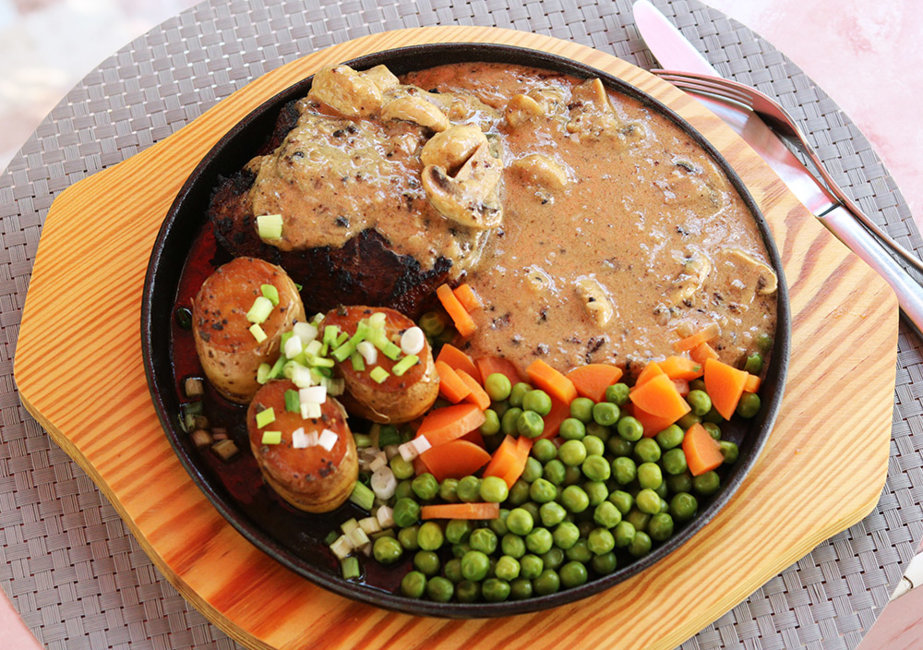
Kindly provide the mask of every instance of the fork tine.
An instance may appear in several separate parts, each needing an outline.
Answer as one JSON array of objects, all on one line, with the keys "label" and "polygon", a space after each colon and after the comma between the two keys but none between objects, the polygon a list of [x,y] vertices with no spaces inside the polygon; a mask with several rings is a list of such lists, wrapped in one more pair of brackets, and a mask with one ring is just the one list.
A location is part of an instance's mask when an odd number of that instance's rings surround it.
[{"label": "fork tine", "polygon": [[738,89],[723,82],[723,80],[690,76],[680,73],[666,72],[657,75],[680,88],[712,95],[730,100],[749,108],[753,105],[749,94],[743,92]]}]

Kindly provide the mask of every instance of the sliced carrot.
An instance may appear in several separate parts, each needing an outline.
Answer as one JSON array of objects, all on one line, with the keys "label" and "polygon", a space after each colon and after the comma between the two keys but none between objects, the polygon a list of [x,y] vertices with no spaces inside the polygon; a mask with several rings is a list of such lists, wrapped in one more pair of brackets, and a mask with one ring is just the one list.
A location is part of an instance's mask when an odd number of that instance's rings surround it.
[{"label": "sliced carrot", "polygon": [[481,426],[485,420],[484,412],[477,405],[469,403],[462,403],[456,405],[435,409],[426,415],[417,431],[417,436],[424,436],[433,448],[461,437],[470,431]]},{"label": "sliced carrot", "polygon": [[468,312],[447,284],[443,284],[437,288],[437,296],[442,305],[452,320],[458,333],[463,337],[469,336],[478,328]]},{"label": "sliced carrot", "polygon": [[551,411],[543,417],[544,425],[543,431],[539,438],[553,438],[558,434],[561,423],[570,416],[570,405],[561,401],[554,397],[551,397],[552,407]]},{"label": "sliced carrot", "polygon": [[717,336],[719,332],[719,327],[716,323],[712,323],[701,330],[691,335],[673,343],[673,347],[675,351],[680,352],[691,350],[700,344],[711,340]]},{"label": "sliced carrot", "polygon": [[482,448],[486,449],[486,445],[482,434],[479,429],[474,429],[463,436],[458,439],[463,440],[471,442],[477,445]]},{"label": "sliced carrot", "polygon": [[702,364],[688,357],[678,356],[670,356],[659,364],[664,373],[672,379],[692,380],[702,376],[704,372],[704,368]]},{"label": "sliced carrot", "polygon": [[484,469],[483,476],[493,476],[504,477],[513,471],[517,455],[516,450],[518,439],[507,434],[497,449],[493,452],[492,457],[486,468]]},{"label": "sliced carrot", "polygon": [[629,394],[629,398],[635,405],[643,410],[674,422],[692,409],[678,392],[671,379],[665,373],[652,378],[640,386],[636,386],[635,390]]},{"label": "sliced carrot", "polygon": [[704,380],[707,392],[711,398],[714,407],[725,419],[730,419],[734,413],[747,381],[749,375],[746,371],[735,368],[716,359],[708,359],[705,364]]},{"label": "sliced carrot", "polygon": [[518,368],[513,362],[503,357],[489,356],[477,359],[475,362],[479,372],[482,384],[486,383],[487,377],[495,373],[503,374],[509,379],[512,385],[522,381]]},{"label": "sliced carrot", "polygon": [[719,354],[707,343],[703,342],[690,350],[690,357],[695,361],[703,365],[703,373],[704,371],[704,365],[706,360],[710,358],[717,359]]},{"label": "sliced carrot", "polygon": [[453,292],[456,298],[469,313],[481,308],[482,304],[479,298],[468,283],[463,283],[454,289]]},{"label": "sliced carrot", "polygon": [[456,404],[462,401],[471,393],[471,389],[461,378],[454,369],[443,361],[436,361],[435,364],[436,371],[440,378],[440,383],[439,390],[441,395],[451,402]]},{"label": "sliced carrot", "polygon": [[608,364],[595,363],[577,367],[565,374],[573,383],[579,395],[599,402],[605,400],[605,393],[607,388],[619,381],[623,373],[622,369],[616,366]]},{"label": "sliced carrot", "polygon": [[485,410],[490,407],[491,399],[485,390],[475,378],[463,370],[457,370],[455,374],[463,381],[470,391],[465,399],[470,402],[477,405],[480,409]]},{"label": "sliced carrot", "polygon": [[514,450],[515,459],[513,464],[509,471],[501,477],[506,483],[509,489],[518,480],[524,471],[533,445],[533,440],[526,437],[520,436],[516,441],[516,446]]},{"label": "sliced carrot", "polygon": [[419,456],[416,456],[412,461],[415,477],[428,472],[426,465],[425,465]]},{"label": "sliced carrot", "polygon": [[474,443],[466,440],[454,440],[429,449],[420,455],[421,460],[431,474],[440,482],[447,478],[460,478],[474,473],[489,462],[492,457],[486,450]]},{"label": "sliced carrot", "polygon": [[649,413],[635,406],[632,411],[633,416],[642,424],[644,437],[652,437],[670,426],[674,421],[668,418]]},{"label": "sliced carrot", "polygon": [[577,391],[572,381],[542,360],[538,359],[529,365],[526,371],[531,383],[535,386],[545,391],[550,395],[568,404],[577,397]]},{"label": "sliced carrot", "polygon": [[470,356],[453,345],[447,343],[443,345],[437,358],[437,361],[442,361],[455,370],[462,370],[474,377],[478,376],[478,370]]},{"label": "sliced carrot", "polygon": [[460,503],[425,505],[421,507],[420,515],[421,519],[456,519],[485,520],[499,518],[500,508],[498,503],[478,502],[476,503]]},{"label": "sliced carrot", "polygon": [[718,443],[701,424],[695,423],[688,429],[683,439],[682,448],[686,458],[688,467],[693,476],[697,476],[721,466],[724,459]]},{"label": "sliced carrot", "polygon": [[748,374],[748,376],[744,386],[744,391],[747,392],[754,393],[758,392],[761,384],[761,380],[759,376],[751,374]]},{"label": "sliced carrot", "polygon": [[637,378],[634,385],[629,391],[632,392],[651,379],[657,376],[665,374],[660,365],[654,361],[650,361],[644,368]]}]

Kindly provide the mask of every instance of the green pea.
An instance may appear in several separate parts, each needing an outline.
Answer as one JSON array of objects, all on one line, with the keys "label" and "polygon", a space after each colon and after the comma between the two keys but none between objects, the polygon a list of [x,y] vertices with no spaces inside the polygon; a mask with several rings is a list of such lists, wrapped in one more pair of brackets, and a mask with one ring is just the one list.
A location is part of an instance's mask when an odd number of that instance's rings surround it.
[{"label": "green pea", "polygon": [[522,405],[525,394],[532,390],[532,387],[528,384],[524,382],[517,382],[512,388],[508,400],[511,407],[521,407]]},{"label": "green pea", "polygon": [[517,559],[521,558],[525,555],[527,550],[523,538],[513,533],[508,533],[501,538],[500,546],[503,554]]},{"label": "green pea", "polygon": [[446,578],[439,576],[433,576],[427,581],[426,592],[429,599],[436,602],[450,602],[454,593],[454,585]]},{"label": "green pea", "polygon": [[605,401],[621,406],[627,403],[629,398],[629,387],[624,383],[620,382],[607,387],[605,394]]},{"label": "green pea", "polygon": [[420,526],[417,537],[419,548],[426,551],[434,551],[439,549],[442,545],[444,541],[444,534],[440,525],[434,521],[427,521]]},{"label": "green pea", "polygon": [[655,439],[651,438],[645,438],[638,441],[634,449],[635,457],[641,462],[655,462],[661,458],[661,450]]},{"label": "green pea", "polygon": [[605,443],[611,436],[611,427],[601,425],[595,422],[586,423],[586,432],[587,436],[592,436],[598,438]]},{"label": "green pea", "polygon": [[529,512],[533,519],[533,521],[537,521],[539,518],[539,505],[533,502],[529,501],[529,502],[524,503],[519,507]]},{"label": "green pea", "polygon": [[404,550],[411,551],[419,550],[418,537],[419,526],[413,525],[399,530],[397,534],[397,538]]},{"label": "green pea", "polygon": [[591,399],[584,397],[577,397],[570,403],[570,411],[571,417],[578,420],[583,424],[591,422],[593,418],[592,411],[593,411],[594,403]]},{"label": "green pea", "polygon": [[567,511],[558,503],[554,501],[550,501],[542,504],[540,508],[540,518],[543,526],[547,528],[551,528],[557,525],[563,521],[567,515]]},{"label": "green pea", "polygon": [[670,475],[679,475],[684,473],[687,469],[687,460],[684,451],[680,448],[674,448],[665,452],[661,460],[661,464],[665,472]]},{"label": "green pea", "polygon": [[712,422],[703,422],[702,425],[709,433],[712,438],[716,440],[721,440],[722,434],[721,429],[718,423]]},{"label": "green pea", "polygon": [[609,494],[608,488],[605,482],[601,481],[588,481],[581,486],[586,493],[589,500],[589,506],[594,508],[598,505],[606,500]]},{"label": "green pea", "polygon": [[565,557],[569,560],[579,561],[585,563],[590,561],[594,554],[589,550],[587,538],[581,538],[570,548],[565,551]]},{"label": "green pea", "polygon": [[628,551],[633,557],[638,558],[648,554],[651,551],[652,543],[650,536],[646,533],[642,531],[637,531],[634,537],[628,547]]},{"label": "green pea", "polygon": [[507,518],[507,526],[510,532],[516,535],[523,536],[527,535],[534,528],[534,519],[532,514],[524,508],[519,507],[511,510]]},{"label": "green pea", "polygon": [[592,410],[593,416],[593,421],[603,426],[610,426],[614,425],[618,422],[620,414],[620,410],[618,406],[611,402],[604,401],[595,404]]},{"label": "green pea", "polygon": [[430,501],[438,494],[439,488],[438,480],[430,473],[422,473],[412,480],[412,488],[417,497],[424,501]]},{"label": "green pea", "polygon": [[655,438],[660,447],[664,450],[668,450],[679,446],[683,441],[685,433],[678,425],[673,424],[658,433]]},{"label": "green pea", "polygon": [[445,540],[452,544],[457,544],[467,541],[473,526],[470,520],[464,520],[454,519],[447,522],[444,534]]},{"label": "green pea", "polygon": [[611,463],[611,473],[615,480],[620,485],[627,485],[633,482],[637,475],[637,466],[634,460],[626,456],[615,458]]},{"label": "green pea", "polygon": [[560,588],[560,579],[557,572],[551,569],[544,569],[540,575],[533,580],[533,589],[535,593],[541,596],[556,593]]},{"label": "green pea", "polygon": [[[650,518],[650,514],[644,513],[636,506],[625,516],[625,519],[631,523],[637,531],[641,531],[645,530]],[[656,506],[659,512],[659,496],[657,496]]]},{"label": "green pea", "polygon": [[755,393],[749,393],[745,392],[741,397],[736,408],[736,413],[741,417],[747,419],[753,418],[759,411],[761,406],[761,401],[759,395]]},{"label": "green pea", "polygon": [[705,391],[699,390],[691,390],[686,397],[686,400],[692,409],[692,413],[698,416],[704,416],[712,409],[712,402],[709,396]]},{"label": "green pea", "polygon": [[508,496],[508,488],[506,483],[503,479],[496,476],[488,476],[481,479],[479,491],[480,497],[484,502],[499,503],[505,501]]},{"label": "green pea", "polygon": [[756,343],[757,347],[764,353],[768,352],[773,346],[773,337],[766,333],[761,333],[757,336]]},{"label": "green pea", "polygon": [[689,492],[693,489],[692,476],[687,470],[682,473],[675,475],[670,475],[668,474],[665,481],[670,492],[674,494],[681,492]]},{"label": "green pea", "polygon": [[652,515],[661,511],[661,498],[653,489],[646,488],[639,491],[636,497],[637,508],[643,513]]},{"label": "green pea", "polygon": [[561,584],[566,588],[572,588],[586,583],[588,577],[585,565],[580,562],[574,561],[570,561],[563,565],[559,572]]},{"label": "green pea", "polygon": [[447,325],[446,316],[436,311],[428,311],[421,315],[418,322],[419,326],[428,337],[436,337],[443,333]]},{"label": "green pea", "polygon": [[484,388],[490,398],[494,402],[498,402],[506,400],[510,395],[512,388],[512,384],[509,378],[505,375],[501,373],[492,373],[486,379],[484,383]]},{"label": "green pea", "polygon": [[536,438],[543,434],[544,428],[544,422],[540,414],[532,410],[524,410],[519,415],[516,421],[516,430],[519,435],[529,438]]},{"label": "green pea", "polygon": [[576,418],[572,417],[565,420],[561,423],[558,436],[565,440],[582,440],[586,434],[586,428],[583,422]]},{"label": "green pea", "polygon": [[632,442],[626,440],[620,436],[613,436],[608,439],[606,446],[613,457],[626,457],[632,454],[634,446]]},{"label": "green pea", "polygon": [[755,375],[759,375],[763,367],[763,357],[758,353],[756,353],[747,357],[744,367],[744,370],[749,373]]},{"label": "green pea", "polygon": [[527,549],[532,553],[540,555],[548,551],[551,547],[553,543],[552,533],[545,528],[541,527],[536,527],[525,538]]},{"label": "green pea", "polygon": [[714,494],[720,488],[720,478],[716,472],[712,470],[702,474],[693,478],[693,488],[695,492],[703,496],[708,496]]},{"label": "green pea", "polygon": [[550,439],[537,439],[533,444],[531,452],[532,456],[540,462],[544,464],[557,457],[557,447]]},{"label": "green pea", "polygon": [[569,485],[563,491],[561,495],[561,501],[563,506],[569,511],[573,513],[583,512],[589,505],[589,498],[586,492],[580,487],[576,485]]},{"label": "green pea", "polygon": [[524,411],[518,407],[511,407],[505,412],[501,418],[501,432],[506,435],[513,435],[517,433],[517,423],[520,416]]},{"label": "green pea", "polygon": [[616,526],[622,519],[622,515],[618,508],[610,501],[603,501],[596,506],[593,515],[594,522],[600,526],[610,529]]},{"label": "green pea", "polygon": [[561,446],[558,451],[558,457],[565,465],[574,466],[581,465],[587,456],[586,448],[581,440],[567,440]]},{"label": "green pea", "polygon": [[569,466],[565,466],[565,471],[564,486],[577,485],[582,481],[583,475],[580,466]]},{"label": "green pea", "polygon": [[630,522],[623,520],[614,528],[614,534],[615,546],[618,548],[628,548],[633,540],[636,533],[636,529]]},{"label": "green pea", "polygon": [[488,528],[485,527],[474,530],[471,534],[468,542],[472,550],[482,552],[489,556],[496,550],[498,543],[497,535]]},{"label": "green pea", "polygon": [[423,573],[418,571],[410,571],[402,578],[400,587],[403,595],[412,598],[420,598],[425,591],[427,579]]},{"label": "green pea", "polygon": [[510,583],[510,600],[524,600],[532,597],[533,593],[533,589],[532,580],[521,577],[514,580]]},{"label": "green pea", "polygon": [[395,501],[404,498],[408,498],[413,499],[415,496],[412,487],[412,480],[406,479],[399,482],[395,490],[394,497]]},{"label": "green pea", "polygon": [[631,416],[625,416],[618,421],[617,428],[618,435],[626,440],[633,442],[640,440],[643,435],[643,425],[635,418]]},{"label": "green pea", "polygon": [[608,528],[595,528],[590,532],[587,538],[587,544],[590,551],[595,555],[601,555],[609,552],[613,550],[615,546],[614,536]]},{"label": "green pea", "polygon": [[653,488],[656,493],[660,496],[662,500],[666,498],[669,495],[669,491],[665,483],[666,482],[661,482],[661,484],[654,488]]},{"label": "green pea", "polygon": [[494,574],[498,578],[509,582],[519,577],[520,571],[520,564],[517,559],[508,555],[504,555],[499,558],[494,568]]},{"label": "green pea", "polygon": [[690,411],[691,412],[687,413],[678,420],[677,420],[676,424],[681,427],[684,431],[689,429],[693,425],[701,422],[704,416],[699,416]]},{"label": "green pea", "polygon": [[673,534],[674,526],[672,517],[666,512],[661,512],[652,516],[648,526],[648,533],[652,540],[661,542],[666,540]]},{"label": "green pea", "polygon": [[406,461],[403,457],[398,454],[392,457],[389,461],[389,466],[396,479],[400,481],[412,478],[415,473],[413,465],[410,461]]},{"label": "green pea", "polygon": [[507,520],[510,511],[504,507],[499,510],[499,517],[487,521],[487,525],[499,538],[508,533]]},{"label": "green pea", "polygon": [[443,572],[444,576],[456,585],[462,581],[463,577],[461,571],[461,559],[453,557],[443,564]]},{"label": "green pea", "polygon": [[542,559],[536,555],[532,554],[525,554],[520,560],[520,577],[532,580],[538,577],[544,569],[544,563]]},{"label": "green pea", "polygon": [[546,392],[540,389],[533,389],[523,396],[522,406],[523,410],[531,410],[542,416],[548,415],[550,413],[552,406],[551,398]]},{"label": "green pea", "polygon": [[509,495],[507,501],[510,505],[517,506],[521,505],[527,501],[531,497],[529,496],[530,484],[520,478],[517,480],[509,491]]},{"label": "green pea", "polygon": [[592,569],[599,575],[607,575],[613,573],[617,568],[617,557],[615,553],[611,551],[601,555],[594,556],[591,562]]},{"label": "green pea", "polygon": [[555,529],[552,536],[555,546],[563,550],[569,549],[577,542],[580,537],[580,532],[576,524],[566,521],[562,521]]},{"label": "green pea", "polygon": [[479,582],[467,580],[464,580],[455,586],[455,595],[458,601],[462,603],[474,603],[480,601],[481,595],[481,588]]},{"label": "green pea", "polygon": [[452,553],[453,557],[458,558],[462,558],[465,554],[471,550],[469,545],[466,543],[459,543],[452,546]]},{"label": "green pea", "polygon": [[539,504],[544,504],[553,501],[557,497],[558,491],[556,486],[551,482],[544,478],[539,478],[533,482],[530,488],[530,496],[533,501]]},{"label": "green pea", "polygon": [[670,502],[670,512],[674,519],[682,523],[691,519],[695,516],[698,506],[696,498],[691,494],[687,492],[679,492],[673,496]]},{"label": "green pea", "polygon": [[480,582],[486,577],[490,568],[490,562],[487,554],[477,550],[470,550],[461,557],[461,566],[462,574],[465,579],[474,582]]},{"label": "green pea", "polygon": [[511,405],[506,401],[502,401],[498,402],[493,402],[491,405],[491,410],[494,410],[501,421],[503,416],[510,407]]},{"label": "green pea", "polygon": [[541,558],[544,568],[549,569],[558,570],[563,565],[565,558],[564,551],[556,546],[554,546],[547,552],[542,555]]},{"label": "green pea", "polygon": [[719,448],[724,458],[724,463],[733,464],[737,459],[739,455],[739,448],[735,442],[721,440],[723,441],[719,441]]},{"label": "green pea", "polygon": [[459,480],[456,490],[458,498],[463,502],[476,502],[480,500],[480,490],[481,478],[470,475]]},{"label": "green pea", "polygon": [[597,455],[602,456],[605,452],[605,444],[602,439],[594,435],[588,435],[581,441],[586,450],[587,456]]},{"label": "green pea", "polygon": [[380,564],[387,565],[396,563],[401,557],[403,553],[403,549],[398,540],[392,537],[383,536],[377,538],[373,545],[373,556]]},{"label": "green pea", "polygon": [[457,490],[458,480],[454,478],[446,478],[440,483],[438,495],[444,501],[450,503],[455,503],[459,501],[457,494]]},{"label": "green pea", "polygon": [[397,500],[393,508],[392,516],[396,525],[400,528],[405,528],[416,524],[419,518],[420,510],[419,504],[413,500],[405,497]]},{"label": "green pea", "polygon": [[484,411],[485,420],[480,429],[481,433],[486,436],[492,436],[498,434],[501,430],[500,419],[498,413],[494,410],[489,408]]},{"label": "green pea", "polygon": [[438,556],[435,552],[426,550],[421,550],[415,553],[413,560],[414,568],[427,576],[434,576],[439,572],[440,566],[440,561]]},{"label": "green pea", "polygon": [[497,578],[489,578],[482,584],[482,596],[485,601],[490,602],[501,602],[507,600],[510,594],[510,585],[507,581]]},{"label": "green pea", "polygon": [[564,465],[559,459],[555,458],[546,463],[543,470],[543,477],[547,480],[556,485],[562,485],[564,482],[566,470]]},{"label": "green pea", "polygon": [[637,473],[637,477],[639,484],[642,489],[646,488],[657,489],[663,482],[663,478],[661,468],[658,464],[651,462],[645,462],[638,466]]},{"label": "green pea", "polygon": [[714,423],[719,424],[725,421],[725,418],[713,407],[706,415],[701,417],[701,423],[710,422]]},{"label": "green pea", "polygon": [[630,493],[620,490],[614,490],[606,500],[614,504],[621,514],[623,516],[628,514],[633,506],[634,498]]},{"label": "green pea", "polygon": [[526,465],[521,476],[521,479],[529,483],[533,482],[542,476],[543,467],[542,463],[535,458],[531,456],[527,458]]}]

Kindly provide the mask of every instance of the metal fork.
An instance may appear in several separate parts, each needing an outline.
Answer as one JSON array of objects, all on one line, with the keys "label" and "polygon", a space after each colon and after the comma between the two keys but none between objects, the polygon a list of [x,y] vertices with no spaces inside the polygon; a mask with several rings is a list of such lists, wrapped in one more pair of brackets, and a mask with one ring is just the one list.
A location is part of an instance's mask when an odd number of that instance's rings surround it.
[{"label": "metal fork", "polygon": [[923,273],[923,262],[916,255],[899,244],[873,222],[839,186],[827,171],[793,118],[778,102],[756,89],[741,83],[719,77],[657,69],[650,71],[681,89],[727,102],[753,111],[787,143],[805,155],[811,164],[810,170],[817,181],[868,230],[892,250],[919,271]]}]

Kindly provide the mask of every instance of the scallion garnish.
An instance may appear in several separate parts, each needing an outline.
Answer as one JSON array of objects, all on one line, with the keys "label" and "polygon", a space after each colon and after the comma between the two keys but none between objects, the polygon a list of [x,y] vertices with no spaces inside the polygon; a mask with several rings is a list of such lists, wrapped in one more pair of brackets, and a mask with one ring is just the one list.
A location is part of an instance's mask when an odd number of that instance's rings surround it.
[{"label": "scallion garnish", "polygon": [[350,360],[354,371],[359,372],[364,371],[366,368],[364,360],[361,354],[357,351],[353,351],[350,355]]},{"label": "scallion garnish", "polygon": [[337,360],[335,361],[343,362],[355,352],[355,348],[350,341],[346,341],[331,351],[330,356]]},{"label": "scallion garnish", "polygon": [[281,431],[264,431],[261,440],[261,444],[268,445],[276,445],[281,443]]},{"label": "scallion garnish", "polygon": [[349,498],[349,500],[361,508],[370,512],[374,504],[375,494],[370,488],[358,481],[356,481],[352,492]]},{"label": "scallion garnish", "polygon": [[300,411],[300,399],[298,391],[291,389],[286,390],[284,395],[286,411],[290,412],[299,413]]},{"label": "scallion garnish", "polygon": [[282,214],[273,214],[271,215],[263,215],[257,216],[257,227],[259,237],[263,240],[279,240],[282,238],[283,226]]},{"label": "scallion garnish", "polygon": [[249,330],[257,342],[257,343],[261,343],[268,338],[266,334],[263,330],[258,323],[254,323],[249,329]]},{"label": "scallion garnish", "polygon": [[261,411],[257,412],[255,418],[257,427],[262,428],[275,421],[275,416],[273,408],[270,407]]},{"label": "scallion garnish", "polygon": [[401,376],[413,366],[419,362],[419,358],[415,355],[408,355],[396,363],[392,368],[392,373],[397,376]]},{"label": "scallion garnish", "polygon": [[260,324],[266,321],[273,309],[273,305],[271,301],[263,296],[258,296],[254,301],[250,309],[246,315],[248,322]]},{"label": "scallion garnish", "polygon": [[387,370],[380,366],[377,366],[370,371],[370,376],[376,383],[381,384],[388,378],[389,374]]},{"label": "scallion garnish", "polygon": [[355,556],[349,556],[341,559],[341,572],[343,579],[348,580],[358,579],[361,575],[359,561]]},{"label": "scallion garnish", "polygon": [[278,289],[274,285],[268,284],[261,284],[261,294],[271,302],[273,306],[278,306],[280,299]]}]

